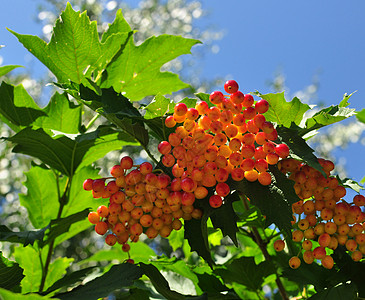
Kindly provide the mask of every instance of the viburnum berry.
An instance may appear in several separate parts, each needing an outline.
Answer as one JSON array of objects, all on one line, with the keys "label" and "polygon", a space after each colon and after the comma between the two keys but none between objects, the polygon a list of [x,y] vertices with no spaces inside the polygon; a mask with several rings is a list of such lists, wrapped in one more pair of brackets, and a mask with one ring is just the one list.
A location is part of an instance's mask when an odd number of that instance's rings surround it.
[{"label": "viburnum berry", "polygon": [[212,195],[209,199],[209,203],[211,207],[216,208],[220,207],[223,204],[222,197],[218,195]]},{"label": "viburnum berry", "polygon": [[239,87],[237,82],[234,80],[230,80],[226,81],[224,85],[224,89],[227,93],[232,94],[238,91]]},{"label": "viburnum berry", "polygon": [[120,164],[123,169],[131,169],[133,166],[133,159],[131,157],[127,156],[126,156],[122,158]]},{"label": "viburnum berry", "polygon": [[289,261],[289,265],[292,269],[296,269],[300,267],[301,263],[300,259],[298,258],[300,257],[294,256],[292,258],[291,257]]},{"label": "viburnum berry", "polygon": [[274,249],[278,252],[282,251],[285,247],[285,242],[282,240],[276,240],[274,243]]},{"label": "viburnum berry", "polygon": [[83,189],[87,191],[91,191],[93,188],[93,181],[95,180],[91,179],[86,179],[83,183]]}]

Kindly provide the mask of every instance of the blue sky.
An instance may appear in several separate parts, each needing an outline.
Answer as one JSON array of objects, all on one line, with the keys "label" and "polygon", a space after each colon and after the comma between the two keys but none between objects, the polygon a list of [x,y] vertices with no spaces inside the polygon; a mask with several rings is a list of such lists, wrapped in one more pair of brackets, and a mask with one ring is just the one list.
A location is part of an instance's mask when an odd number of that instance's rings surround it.
[{"label": "blue sky", "polygon": [[[279,69],[284,74],[290,94],[312,83],[314,76],[318,77],[320,83],[317,100],[322,101],[328,105],[337,104],[342,98],[343,94],[357,91],[351,99],[351,106],[359,110],[364,109],[365,89],[365,1],[355,0],[344,1],[334,0],[317,1],[313,0],[301,1],[283,0],[279,1],[265,0],[261,1],[227,0],[202,0],[203,6],[210,14],[202,22],[206,24],[212,24],[219,30],[224,30],[225,34],[222,40],[217,41],[220,51],[216,54],[207,53],[199,63],[203,71],[202,76],[208,80],[218,76],[235,79],[240,83],[240,87],[244,92],[259,91],[263,93],[269,92],[267,81],[273,78]],[[35,23],[37,5],[42,1],[17,0],[15,1],[3,1],[0,13],[0,43],[7,46],[0,51],[4,64],[22,64],[28,69],[36,69],[40,66],[32,57],[4,27],[8,27],[19,33],[39,35],[42,25]],[[337,153],[347,157],[349,174],[356,180],[360,180],[365,174],[364,168],[365,158],[357,153],[364,150],[364,145],[351,145],[348,149]]]}]

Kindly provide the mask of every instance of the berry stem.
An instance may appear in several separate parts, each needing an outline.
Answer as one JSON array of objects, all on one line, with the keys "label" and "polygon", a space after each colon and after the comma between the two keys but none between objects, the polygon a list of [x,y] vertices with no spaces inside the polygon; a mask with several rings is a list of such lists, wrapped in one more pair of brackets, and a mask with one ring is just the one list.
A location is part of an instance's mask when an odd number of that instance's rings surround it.
[{"label": "berry stem", "polygon": [[[261,237],[256,227],[252,225],[251,229],[253,237],[254,242],[258,245],[264,256],[266,261],[272,261],[272,259],[270,255],[267,250],[267,242],[264,241]],[[283,300],[289,300],[283,284],[277,272],[275,271],[276,278],[275,281],[279,290],[280,293]],[[241,198],[243,202],[245,209],[248,211],[249,207],[246,196],[242,195]]]}]

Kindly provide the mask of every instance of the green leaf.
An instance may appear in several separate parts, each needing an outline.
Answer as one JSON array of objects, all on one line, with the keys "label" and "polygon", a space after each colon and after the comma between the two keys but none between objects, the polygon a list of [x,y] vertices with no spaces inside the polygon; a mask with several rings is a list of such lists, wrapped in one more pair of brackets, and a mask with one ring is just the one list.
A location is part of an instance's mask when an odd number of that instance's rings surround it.
[{"label": "green leaf", "polygon": [[25,247],[15,247],[14,252],[14,257],[19,266],[24,269],[23,273],[25,276],[21,282],[22,292],[23,293],[38,292],[40,285],[42,274],[42,269],[40,261],[40,257],[38,251],[33,248],[33,247],[29,245]]},{"label": "green leaf", "polygon": [[157,94],[154,99],[150,102],[150,104],[145,107],[146,112],[144,116],[144,118],[148,119],[152,119],[158,117],[162,117],[167,113],[171,111],[175,105],[175,103],[168,98],[166,98],[162,95],[161,94]]},{"label": "green leaf", "polygon": [[207,223],[207,216],[203,215],[202,219],[196,220],[198,219],[192,219],[184,222],[184,238],[187,239],[192,251],[196,251],[210,266],[214,265],[213,259],[212,259],[208,244]]},{"label": "green leaf", "polygon": [[109,34],[107,38],[101,43],[99,40],[96,21],[91,23],[87,15],[86,11],[82,13],[74,11],[69,3],[68,3],[64,12],[61,13],[60,17],[56,22],[50,42],[48,44],[37,36],[25,35],[16,33],[10,30],[26,48],[46,66],[57,78],[59,82],[66,82],[70,81],[89,85],[88,80],[94,71],[96,72],[95,77],[98,77],[121,47],[128,39],[130,35],[127,33],[117,33]]},{"label": "green leaf", "polygon": [[[111,261],[116,260],[122,262],[129,258],[128,253],[122,251],[121,247],[107,247],[110,249],[105,250],[101,250],[97,252],[90,257],[82,261],[82,263],[95,262]],[[141,242],[142,243],[132,243],[129,254],[133,259],[136,262],[134,263],[143,262],[147,263],[152,257],[157,256],[153,249],[146,244]]]},{"label": "green leaf", "polygon": [[44,129],[49,129],[65,133],[74,134],[79,133],[79,128],[81,123],[81,119],[82,107],[79,105],[75,105],[71,102],[69,100],[66,93],[60,94],[56,92],[51,98],[49,103],[43,110],[48,116],[38,118],[33,124]]},{"label": "green leaf", "polygon": [[137,101],[149,95],[166,94],[188,87],[189,85],[182,82],[177,75],[169,72],[160,72],[160,68],[166,63],[181,55],[190,53],[191,47],[200,42],[192,39],[187,39],[180,36],[162,35],[157,37],[154,36],[148,39],[139,46],[135,46],[131,38],[129,39],[122,52],[118,53],[115,58],[106,68],[107,76],[102,84],[103,88],[113,87],[115,91],[120,92],[133,101]]},{"label": "green leaf", "polygon": [[0,77],[5,75],[15,69],[15,68],[22,67],[21,65],[7,65],[5,66],[1,66],[0,69]]},{"label": "green leaf", "polygon": [[303,103],[295,96],[290,102],[286,102],[284,95],[284,91],[280,93],[272,94],[273,93],[262,95],[264,94],[259,94],[260,97],[268,101],[270,105],[269,110],[265,114],[266,119],[273,122],[286,127],[290,127],[292,123],[299,125],[303,118],[305,112],[310,109],[309,105]]},{"label": "green leaf", "polygon": [[80,96],[88,106],[95,111],[97,111],[111,122],[120,128],[136,141],[147,148],[149,140],[149,135],[142,122],[143,118],[139,112],[128,99],[119,93],[115,92],[112,88],[101,90],[101,95],[98,95],[91,90],[81,85],[80,88]]},{"label": "green leaf", "polygon": [[355,93],[352,93],[349,95],[346,93],[345,93],[342,100],[341,101],[339,105],[339,107],[347,107],[351,104],[348,102],[349,98]]},{"label": "green leaf", "polygon": [[23,273],[23,269],[18,264],[14,262],[9,260],[3,256],[2,252],[0,250],[0,288],[5,288],[3,289],[11,290],[20,284],[20,283],[24,277]]},{"label": "green leaf", "polygon": [[145,274],[151,281],[153,285],[157,291],[158,292],[165,297],[170,300],[178,300],[185,299],[185,296],[175,291],[171,291],[169,284],[163,276],[153,264],[148,264],[140,263],[139,265]]},{"label": "green leaf", "polygon": [[33,245],[35,241],[43,241],[45,231],[49,228],[47,227],[43,228],[43,229],[31,231],[26,231],[14,232],[12,231],[4,225],[0,225],[0,241],[5,241],[15,243],[20,243],[24,245],[25,246],[30,245],[28,244]]},{"label": "green leaf", "polygon": [[352,109],[338,105],[334,106],[331,106],[327,108],[322,109],[311,117],[306,120],[305,124],[305,128],[299,131],[299,135],[303,136],[311,131],[316,130],[323,127],[343,120],[352,116],[356,114],[354,109]]},{"label": "green leaf", "polygon": [[237,224],[238,218],[231,204],[235,201],[239,201],[240,199],[237,193],[233,193],[224,199],[224,203],[221,207],[214,209],[210,217],[213,225],[215,229],[220,228],[224,237],[228,235],[235,245],[238,246],[236,234],[238,231]]},{"label": "green leaf", "polygon": [[188,108],[194,108],[197,102],[197,100],[193,98],[190,98],[186,97],[184,98],[180,101],[179,102],[179,103],[183,103],[187,105]]},{"label": "green leaf", "polygon": [[363,123],[365,123],[365,108],[363,109],[362,110],[357,112],[356,114],[357,120]]},{"label": "green leaf", "polygon": [[289,233],[292,228],[291,222],[292,220],[292,204],[300,200],[293,189],[294,182],[289,180],[275,168],[271,167],[270,171],[272,175],[272,183],[268,186],[261,185],[258,181],[250,182],[245,179],[239,182],[231,181],[230,184],[231,188],[240,191],[250,199],[250,203],[258,207],[262,213],[262,214],[266,216],[266,226],[275,223],[280,229]]},{"label": "green leaf", "polygon": [[162,270],[161,269],[165,271],[167,270],[171,271],[180,275],[184,278],[186,278],[192,281],[195,287],[195,290],[197,294],[201,294],[203,292],[200,288],[198,284],[198,278],[197,276],[186,263],[186,262],[182,260],[178,260],[174,258],[170,259],[168,259],[164,257],[154,261],[151,263],[155,266],[160,270]]},{"label": "green leaf", "polygon": [[329,288],[319,292],[307,299],[314,300],[331,300],[335,299],[338,300],[342,300],[357,299],[357,290],[355,285],[351,283],[349,284],[344,283],[338,285],[334,287]]},{"label": "green leaf", "polygon": [[98,299],[103,297],[107,297],[110,293],[117,289],[121,289],[133,285],[133,281],[137,280],[139,278],[143,275],[143,270],[136,265],[128,263],[123,263],[125,264],[113,265],[109,271],[98,277],[88,282],[84,285],[79,286],[69,292],[58,294],[55,296],[62,300],[83,300]]},{"label": "green leaf", "polygon": [[34,130],[30,128],[26,128],[7,140],[17,144],[12,151],[16,153],[21,153],[39,158],[43,162],[53,168],[70,177],[75,173],[77,169],[90,164],[94,161],[102,157],[107,153],[113,150],[122,148],[123,145],[131,144],[130,141],[124,141],[125,135],[114,131],[109,128],[104,127],[97,130],[95,132],[78,136],[75,141],[65,136],[61,136],[51,137],[41,129]]},{"label": "green leaf", "polygon": [[66,273],[66,270],[74,260],[73,258],[61,257],[57,257],[49,266],[45,284],[45,289],[47,289],[60,279],[63,278]]},{"label": "green leaf", "polygon": [[287,144],[291,152],[291,156],[297,156],[293,158],[296,158],[302,160],[312,167],[319,171],[324,175],[325,175],[322,167],[319,163],[317,158],[314,154],[313,155],[314,151],[299,134],[296,129],[287,128],[282,126],[279,126],[276,128],[279,136],[279,139],[286,144]]},{"label": "green leaf", "polygon": [[[248,209],[236,214],[238,215],[240,220],[238,223],[240,227],[244,226],[248,226],[252,227],[252,226],[260,228],[264,228],[265,224],[265,220],[261,213],[261,211],[256,206],[252,206]],[[234,209],[237,213],[236,205]]]},{"label": "green leaf", "polygon": [[223,268],[217,268],[216,273],[222,278],[225,283],[237,283],[242,284],[252,291],[256,291],[260,289],[264,281],[264,278],[270,275],[275,273],[275,268],[273,264],[268,261],[261,262],[257,265],[253,257],[241,257],[237,259],[232,259],[225,264]]},{"label": "green leaf", "polygon": [[[37,294],[32,294],[32,293],[25,295],[14,293],[10,291],[0,288],[0,294],[1,300],[42,300],[51,299],[47,296],[41,296]],[[57,298],[51,298],[55,300],[59,299]]]},{"label": "green leaf", "polygon": [[0,119],[8,125],[12,129],[17,132],[26,126],[31,124],[40,117],[48,115],[43,111],[39,107],[25,90],[22,85],[15,86],[2,82],[0,88]]},{"label": "green leaf", "polygon": [[57,180],[56,174],[52,170],[43,168],[39,166],[33,166],[29,171],[25,173],[27,180],[23,183],[27,190],[27,194],[19,194],[20,204],[27,209],[30,221],[35,228],[42,228],[47,226],[52,219],[56,218],[59,207]]},{"label": "green leaf", "polygon": [[58,280],[47,289],[43,294],[48,294],[59,289],[67,287],[72,287],[77,283],[81,282],[82,280],[86,278],[86,276],[90,274],[97,267],[90,267],[76,271],[70,273]]},{"label": "green leaf", "polygon": [[46,238],[45,245],[49,243],[53,240],[55,239],[62,234],[69,231],[70,225],[78,222],[78,221],[86,219],[87,216],[89,212],[88,208],[81,211],[79,212],[68,216],[64,218],[60,218],[55,220],[52,220],[50,224],[49,232],[46,233]]}]

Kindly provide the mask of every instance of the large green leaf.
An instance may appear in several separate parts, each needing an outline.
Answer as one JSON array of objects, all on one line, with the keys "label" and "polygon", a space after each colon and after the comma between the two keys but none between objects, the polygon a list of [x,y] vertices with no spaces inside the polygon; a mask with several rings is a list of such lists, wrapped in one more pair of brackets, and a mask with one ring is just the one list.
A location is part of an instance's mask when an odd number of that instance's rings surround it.
[{"label": "large green leaf", "polygon": [[241,257],[237,259],[232,259],[229,261],[222,267],[216,269],[216,273],[221,276],[221,277],[225,283],[237,283],[242,284],[249,289],[253,291],[260,290],[265,278],[270,275],[275,273],[275,268],[273,264],[268,261],[264,261],[258,264],[256,264],[253,257]]},{"label": "large green leaf", "polygon": [[133,101],[137,101],[149,95],[154,95],[159,93],[166,94],[188,87],[189,85],[182,82],[177,75],[169,72],[160,72],[160,69],[163,65],[181,55],[190,53],[191,47],[200,42],[196,40],[184,38],[180,36],[163,35],[156,37],[151,37],[139,46],[135,46],[133,40],[129,39],[122,52],[118,53],[111,63],[106,67],[107,75],[102,84],[103,88],[113,87],[118,92],[123,92],[124,95]]},{"label": "large green leaf", "polygon": [[29,171],[25,173],[27,179],[24,183],[24,185],[27,189],[27,194],[19,194],[20,204],[27,209],[30,221],[35,228],[42,228],[47,226],[52,219],[56,218],[59,207],[59,202],[57,190],[58,190],[57,181],[57,175],[52,170],[43,168],[39,166],[33,166]]},{"label": "large green leaf", "polygon": [[69,3],[68,3],[64,12],[62,12],[54,27],[51,39],[48,44],[37,36],[25,35],[19,34],[11,31],[27,49],[43,63],[57,78],[59,82],[65,82],[72,81],[78,83],[89,84],[87,79],[91,78],[92,73],[95,71],[94,77],[98,77],[121,47],[126,42],[129,37],[129,33],[115,33],[111,34],[101,43],[99,40],[96,21],[91,23],[87,15],[86,11],[82,13],[74,11]]},{"label": "large green leaf", "polygon": [[24,245],[25,246],[30,245],[28,244],[33,245],[35,241],[43,241],[44,236],[45,232],[48,228],[48,226],[39,230],[26,231],[14,232],[4,225],[0,225],[0,241],[5,241],[13,243],[20,243]]},{"label": "large green leaf", "polygon": [[75,141],[65,136],[50,137],[43,129],[34,130],[30,128],[26,128],[7,140],[9,140],[17,145],[13,148],[13,152],[26,154],[38,158],[51,167],[59,171],[66,176],[71,177],[75,173],[77,169],[90,164],[103,156],[112,150],[121,149],[123,145],[131,144],[130,140],[124,141],[129,138],[121,133],[116,132],[107,128],[103,128],[99,129],[94,132],[78,136]]},{"label": "large green leaf", "polygon": [[[14,293],[10,291],[0,288],[0,294],[1,300],[44,300],[51,299],[50,297],[46,296],[41,296],[37,294],[33,293],[27,294],[28,295],[23,295],[18,293]],[[53,300],[57,300],[59,298],[54,298],[52,297]]]},{"label": "large green leaf", "polygon": [[48,115],[45,117],[41,117],[36,120],[33,124],[33,126],[41,127],[44,129],[49,129],[65,133],[74,134],[80,133],[79,132],[81,120],[82,107],[80,105],[76,105],[69,101],[66,93],[60,94],[56,92],[51,98],[49,104],[42,110]]},{"label": "large green leaf", "polygon": [[23,269],[18,264],[14,262],[9,260],[3,256],[2,252],[0,250],[0,288],[11,290],[15,287],[19,285],[21,281],[24,277],[23,273]]},{"label": "large green leaf", "polygon": [[26,126],[28,126],[40,117],[48,115],[43,111],[39,107],[32,98],[26,91],[22,85],[15,86],[2,82],[0,88],[0,119],[8,125],[12,129],[17,132]]},{"label": "large green leaf", "polygon": [[5,75],[16,68],[21,67],[23,66],[17,65],[7,65],[5,66],[1,66],[0,69],[0,77]]},{"label": "large green leaf", "polygon": [[285,101],[284,92],[273,94],[259,94],[260,97],[268,101],[270,106],[269,110],[265,114],[266,120],[274,122],[278,124],[286,127],[290,127],[292,123],[299,125],[303,118],[305,112],[310,109],[309,105],[302,103],[296,96],[289,102]]},{"label": "large green leaf", "polygon": [[101,298],[106,297],[115,290],[124,288],[133,285],[133,282],[139,278],[143,275],[143,270],[136,265],[128,263],[123,263],[125,264],[113,265],[109,271],[98,277],[88,282],[84,285],[79,286],[69,292],[63,293],[55,296],[63,300],[84,300],[97,299]]}]

